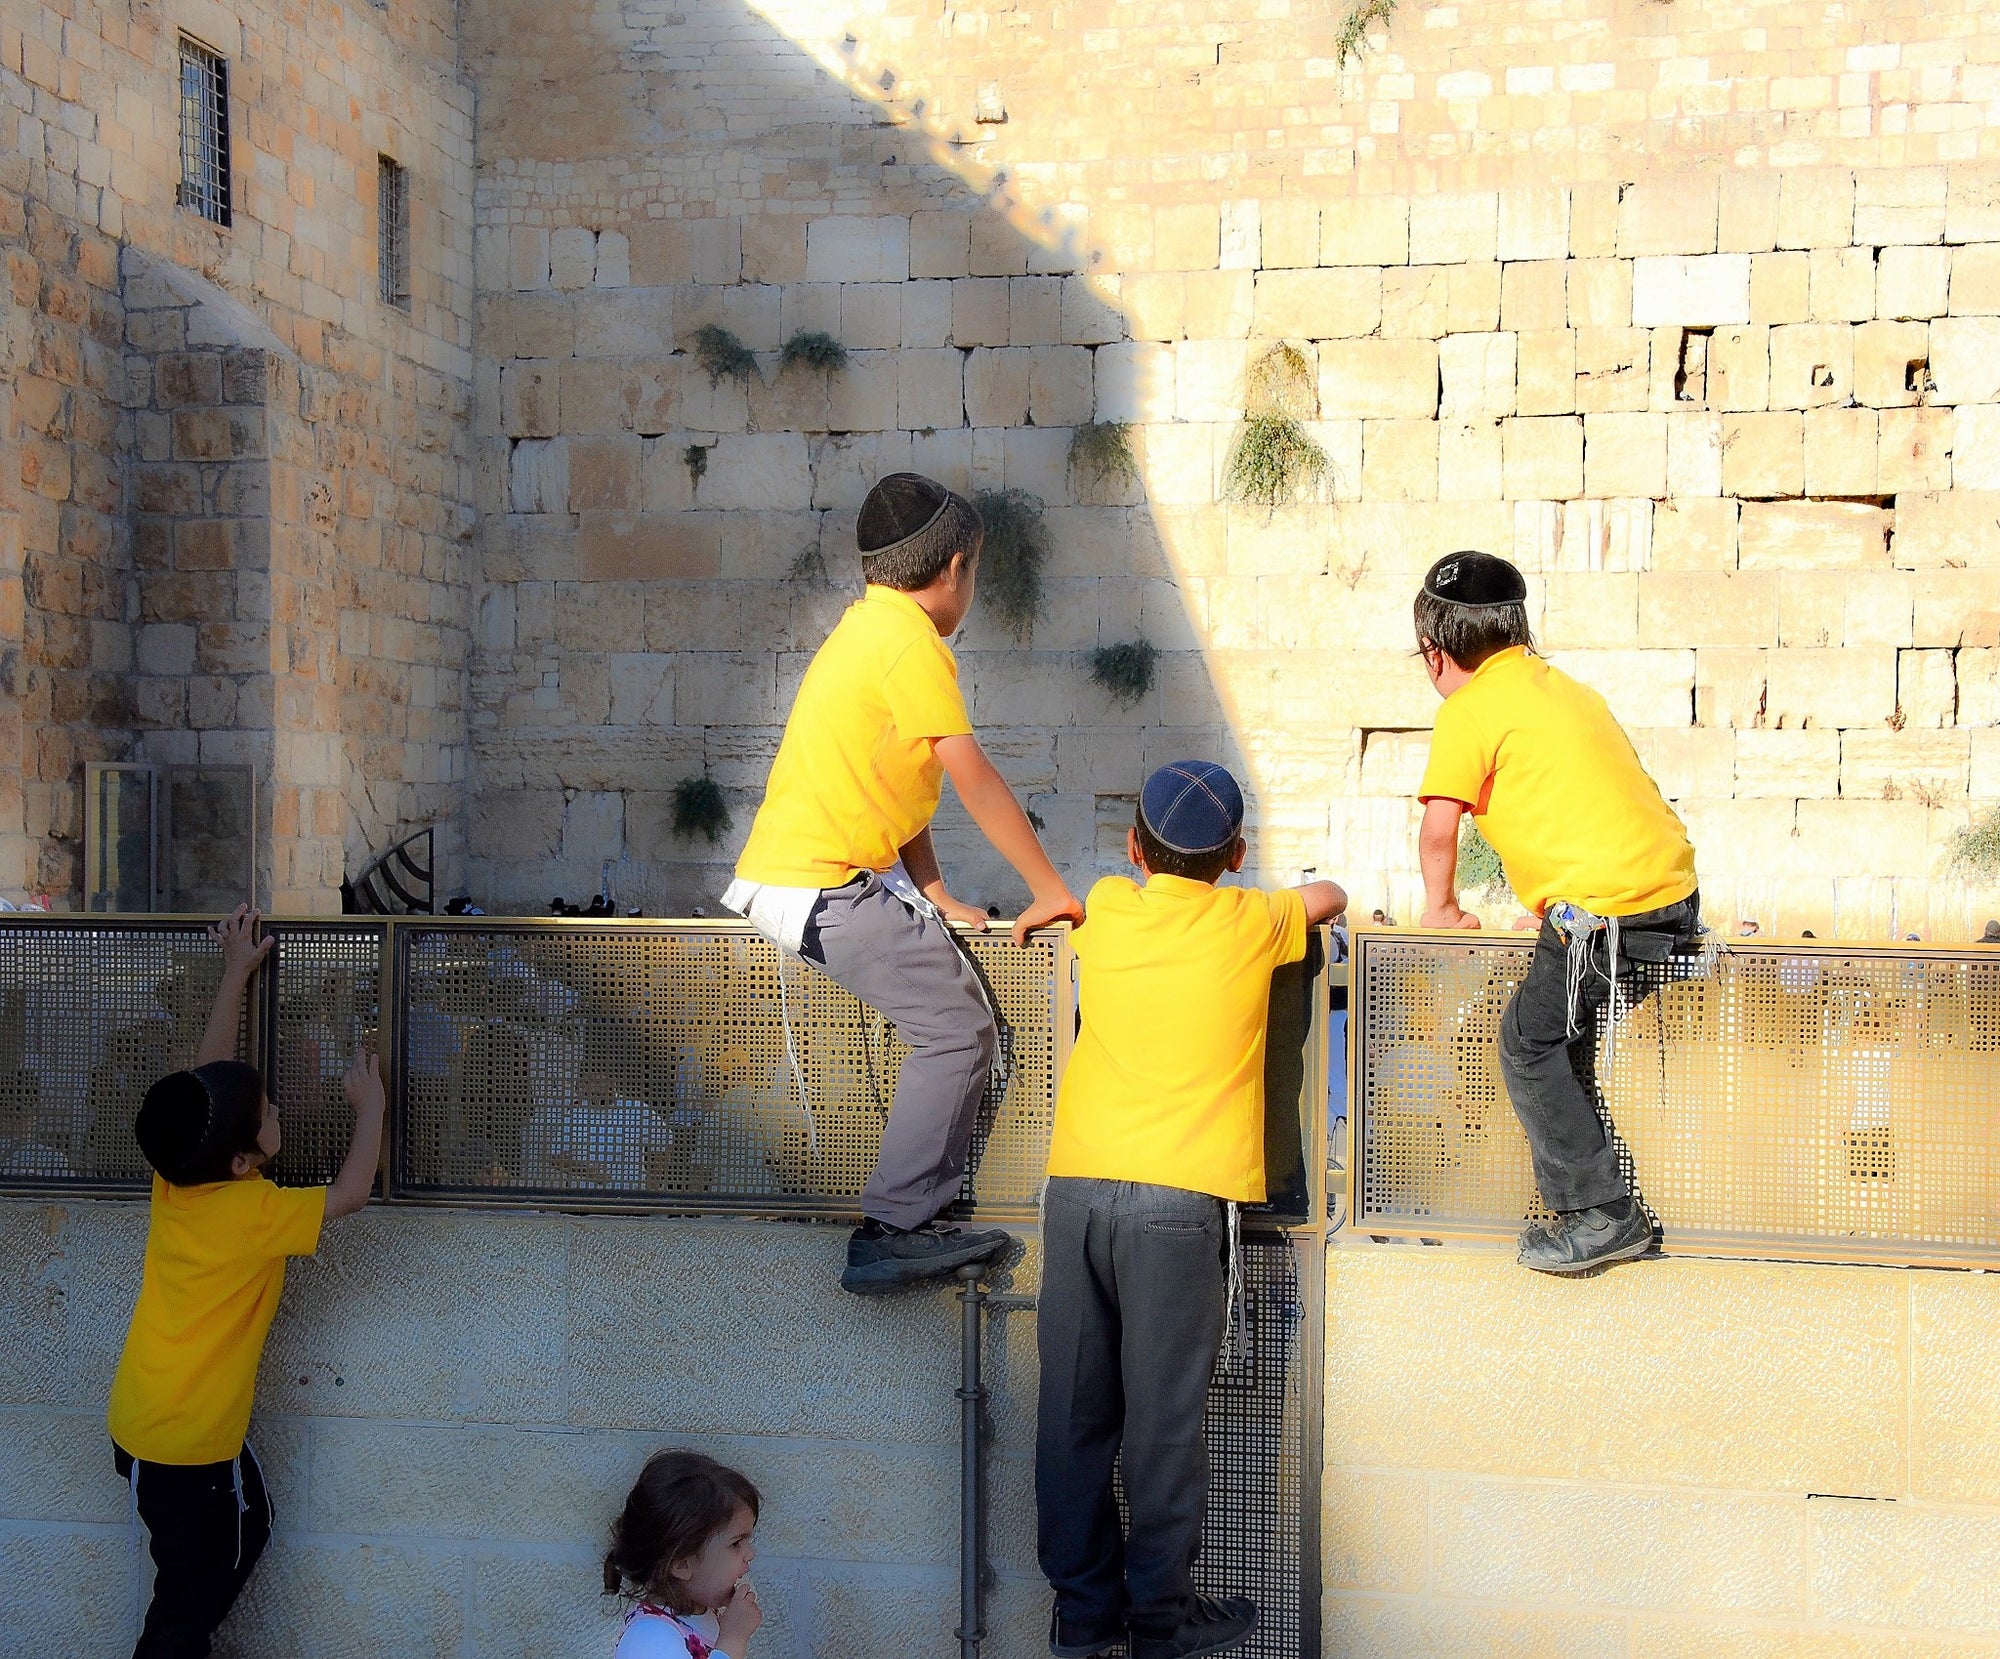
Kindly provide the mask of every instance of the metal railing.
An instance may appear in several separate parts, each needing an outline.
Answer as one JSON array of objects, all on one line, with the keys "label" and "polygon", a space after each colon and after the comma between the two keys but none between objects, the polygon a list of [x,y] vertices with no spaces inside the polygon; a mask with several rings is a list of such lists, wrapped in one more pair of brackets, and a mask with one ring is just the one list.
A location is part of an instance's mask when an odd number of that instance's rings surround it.
[{"label": "metal railing", "polygon": [[[1818,942],[1737,943],[1651,969],[1625,986],[1618,1022],[1600,1022],[1596,1078],[1636,1191],[1657,1218],[1668,1252],[1810,1258],[1854,1262],[1959,1264],[2000,1258],[2000,950]],[[1361,932],[1354,939],[1349,1089],[1352,1220],[1356,1232],[1376,1235],[1481,1238],[1508,1237],[1541,1211],[1523,1137],[1497,1069],[1498,1020],[1532,957],[1533,936]]]}]

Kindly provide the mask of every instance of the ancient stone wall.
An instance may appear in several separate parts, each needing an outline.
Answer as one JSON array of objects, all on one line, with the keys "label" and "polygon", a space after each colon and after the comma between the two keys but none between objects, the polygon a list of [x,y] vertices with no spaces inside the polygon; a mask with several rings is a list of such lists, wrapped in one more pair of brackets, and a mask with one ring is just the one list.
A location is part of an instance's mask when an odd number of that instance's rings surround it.
[{"label": "ancient stone wall", "polygon": [[[852,586],[851,514],[871,477],[896,465],[1042,498],[1055,543],[1047,604],[1025,642],[976,615],[959,645],[975,719],[1077,881],[1122,862],[1122,827],[1146,767],[1188,751],[1236,761],[1253,783],[1257,864],[1272,877],[1315,866],[1407,919],[1417,904],[1410,801],[1435,701],[1409,654],[1408,604],[1425,563],[1461,544],[1506,551],[1528,568],[1544,646],[1607,694],[1695,833],[1713,920],[1959,937],[1993,900],[1947,870],[1950,838],[2000,791],[1989,729],[2000,612],[1992,345],[2000,328],[2000,23],[1980,8],[1894,7],[1847,19],[1780,3],[1718,11],[1623,1],[1403,7],[1356,64],[1334,61],[1331,17],[1306,7],[1200,20],[1105,5],[850,14],[793,4],[534,8],[484,0],[465,15],[482,108],[479,165],[481,627],[474,697],[476,887],[504,904],[591,891],[608,859],[628,895],[671,910],[711,901],[755,803],[796,678]],[[1330,461],[1323,499],[1269,510],[1224,500],[1251,365],[1282,341],[1303,354],[1310,430]],[[1155,688],[1126,708],[1091,681],[1091,650],[1139,638],[1162,651]],[[1088,420],[1130,422],[1139,477],[1098,479],[1067,464],[1070,432]],[[721,846],[674,835],[671,789],[705,772],[726,789],[736,824]],[[1019,889],[948,810],[943,843],[966,893],[1009,905]],[[710,382],[692,347],[713,322],[759,355],[749,380]],[[800,329],[834,333],[852,362],[832,377],[780,366],[779,347]]]},{"label": "ancient stone wall", "polygon": [[[457,76],[451,6],[217,5],[208,0],[6,0],[0,9],[0,232],[9,259],[10,295],[0,334],[0,628],[10,674],[0,744],[0,890],[45,889],[60,905],[77,893],[82,762],[108,758],[190,759],[199,748],[262,747],[264,902],[289,910],[337,907],[340,876],[409,825],[441,819],[453,858],[464,783],[466,417],[470,382],[470,91]],[[257,441],[268,484],[253,552],[231,541],[164,566],[133,535],[131,514],[154,514],[160,466],[235,458],[177,453],[174,407],[159,402],[153,362],[255,346],[279,378]],[[179,206],[179,37],[185,32],[229,60],[233,224],[220,227]],[[402,161],[412,179],[411,296],[407,312],[377,297],[376,179],[379,154]],[[270,684],[245,707],[223,685],[244,672],[243,606],[260,618],[256,671]]]}]

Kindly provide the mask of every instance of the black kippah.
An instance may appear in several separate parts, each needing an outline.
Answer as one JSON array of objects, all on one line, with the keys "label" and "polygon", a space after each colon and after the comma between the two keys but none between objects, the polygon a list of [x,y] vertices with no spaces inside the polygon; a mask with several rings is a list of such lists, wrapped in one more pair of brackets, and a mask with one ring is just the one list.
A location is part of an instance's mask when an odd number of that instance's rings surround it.
[{"label": "black kippah", "polygon": [[1433,599],[1449,604],[1484,607],[1524,603],[1527,597],[1526,583],[1520,571],[1506,559],[1480,551],[1466,550],[1453,553],[1433,564],[1425,579],[1422,590]]},{"label": "black kippah", "polygon": [[870,489],[857,518],[856,537],[858,551],[865,556],[875,555],[912,538],[933,524],[945,510],[953,496],[948,489],[925,476],[906,472],[887,474]]}]

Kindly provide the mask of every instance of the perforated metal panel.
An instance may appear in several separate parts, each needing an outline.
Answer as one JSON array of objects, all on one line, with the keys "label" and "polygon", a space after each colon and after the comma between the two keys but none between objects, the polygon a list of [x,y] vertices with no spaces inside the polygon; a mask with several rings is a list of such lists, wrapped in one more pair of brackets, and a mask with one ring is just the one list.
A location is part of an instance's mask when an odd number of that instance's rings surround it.
[{"label": "perforated metal panel", "polygon": [[[566,1203],[672,1198],[735,1206],[816,1207],[855,1199],[872,1170],[905,1048],[882,1017],[744,927],[645,922],[604,925],[398,923],[395,932],[401,989],[396,1046],[401,1109],[394,1174],[399,1193],[560,1194]],[[1018,948],[1001,937],[968,940],[1002,1017],[1007,1087],[990,1092],[976,1135],[964,1197],[987,1209],[1028,1211],[1038,1190],[1054,1103],[1060,1004],[1068,1006],[1056,937]]]},{"label": "perforated metal panel", "polygon": [[[1951,1259],[2000,1251],[2000,953],[1773,943],[1733,946],[1708,963],[1653,970],[1630,984],[1614,1037],[1607,1016],[1600,1029],[1598,1080],[1638,1192],[1662,1224],[1667,1248],[1791,1251],[1851,1260]],[[1357,939],[1353,1021],[1356,1227],[1363,1231],[1430,1234],[1511,1230],[1540,1212],[1526,1146],[1497,1070],[1498,1017],[1529,966],[1533,940],[1509,935],[1488,940],[1368,934]]]},{"label": "perforated metal panel", "polygon": [[379,980],[386,930],[380,923],[331,919],[266,922],[264,931],[275,937],[275,973],[264,975],[263,1051],[267,1089],[281,1116],[282,1144],[273,1177],[283,1185],[326,1184],[338,1173],[352,1138],[353,1115],[344,1098],[343,1078],[360,1050],[379,1047]]},{"label": "perforated metal panel", "polygon": [[220,977],[221,957],[200,921],[10,916],[0,920],[0,1182],[11,1190],[141,1188],[149,1173],[132,1134],[132,1121],[145,1092],[159,1076],[193,1062]]}]

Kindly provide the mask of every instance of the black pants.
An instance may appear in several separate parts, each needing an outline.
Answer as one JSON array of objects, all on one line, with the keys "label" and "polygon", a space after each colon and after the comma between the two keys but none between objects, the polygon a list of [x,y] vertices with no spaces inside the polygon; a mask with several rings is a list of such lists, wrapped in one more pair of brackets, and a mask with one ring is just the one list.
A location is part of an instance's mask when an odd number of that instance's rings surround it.
[{"label": "black pants", "polygon": [[[1065,1619],[1094,1626],[1127,1615],[1135,1629],[1150,1631],[1177,1628],[1188,1608],[1205,1507],[1209,1472],[1202,1428],[1207,1394],[1227,1319],[1226,1218],[1222,1201],[1206,1195],[1150,1184],[1057,1177],[1048,1182],[1038,1329],[1040,1376],[1036,1469],[1039,1560]],[[1111,1480],[1121,1452],[1130,1535],[1121,1537]]]},{"label": "black pants", "polygon": [[[1543,921],[1529,973],[1501,1017],[1499,1058],[1508,1093],[1529,1143],[1536,1180],[1545,1206],[1558,1212],[1586,1209],[1628,1196],[1628,1185],[1598,1109],[1595,1066],[1598,1016],[1610,997],[1608,932],[1590,935],[1575,1005],[1578,1035],[1569,1036],[1569,946],[1551,921]],[[1630,980],[1636,965],[1660,963],[1691,946],[1699,931],[1699,893],[1661,909],[1621,919],[1619,975]],[[1640,1001],[1658,982],[1634,981],[1630,989]]]},{"label": "black pants", "polygon": [[136,1460],[114,1443],[115,1464],[121,1477],[130,1480],[137,1461],[136,1504],[147,1526],[156,1572],[153,1595],[132,1659],[199,1659],[211,1651],[211,1637],[230,1610],[270,1538],[273,1513],[261,1469],[247,1445],[236,1460],[200,1465],[172,1465]]}]

